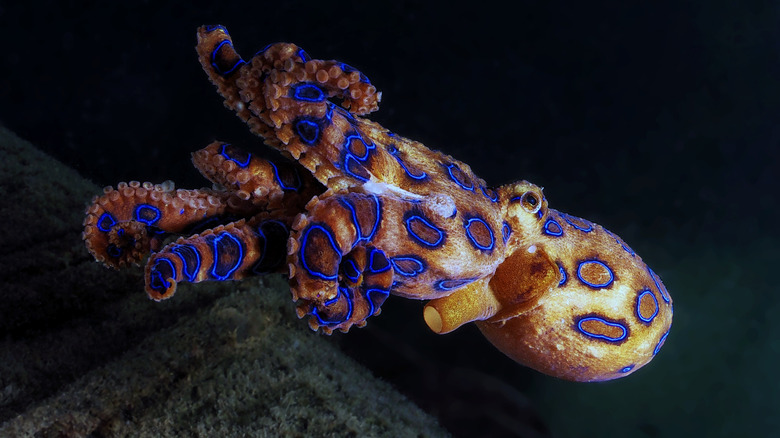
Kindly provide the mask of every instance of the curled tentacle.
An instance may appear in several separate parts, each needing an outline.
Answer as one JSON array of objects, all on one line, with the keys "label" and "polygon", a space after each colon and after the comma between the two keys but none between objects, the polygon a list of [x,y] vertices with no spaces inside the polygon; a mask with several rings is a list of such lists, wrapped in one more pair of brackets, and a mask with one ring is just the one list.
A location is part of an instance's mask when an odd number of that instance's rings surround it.
[{"label": "curled tentacle", "polygon": [[106,187],[102,196],[96,196],[87,210],[82,237],[90,253],[99,261],[110,267],[118,268],[131,264],[138,264],[149,252],[157,250],[169,234],[190,232],[211,221],[219,221],[221,216],[245,211],[247,207],[242,201],[230,193],[211,190],[189,190],[175,189],[172,182],[158,184],[133,182],[119,183],[116,188]]},{"label": "curled tentacle", "polygon": [[338,270],[337,294],[329,299],[308,300],[304,299],[299,300],[297,306],[299,317],[310,315],[309,324],[314,331],[321,327],[326,334],[338,329],[346,333],[352,325],[364,326],[368,317],[381,313],[380,307],[388,297],[392,283],[392,269],[384,252],[372,247],[359,246],[355,248],[342,258]]},{"label": "curled tentacle", "polygon": [[293,223],[293,234],[288,244],[291,285],[294,297],[298,302],[298,316],[312,315],[309,321],[311,329],[322,328],[327,334],[337,329],[345,332],[353,325],[363,326],[367,318],[379,312],[379,308],[389,294],[393,279],[393,267],[384,252],[372,246],[371,242],[380,226],[381,212],[379,201],[375,196],[351,193],[346,195],[331,197],[319,203],[315,200],[310,204],[313,208],[308,215],[300,215]]}]

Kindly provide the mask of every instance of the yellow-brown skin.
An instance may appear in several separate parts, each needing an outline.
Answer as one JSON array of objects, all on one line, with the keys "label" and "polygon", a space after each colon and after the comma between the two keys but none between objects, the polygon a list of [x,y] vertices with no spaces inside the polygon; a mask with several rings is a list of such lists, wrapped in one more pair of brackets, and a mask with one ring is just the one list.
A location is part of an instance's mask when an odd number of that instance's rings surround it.
[{"label": "yellow-brown skin", "polygon": [[[520,363],[556,377],[579,381],[606,380],[628,375],[648,362],[666,339],[672,319],[672,301],[659,279],[621,239],[599,226],[549,208],[540,188],[526,180],[491,189],[467,165],[360,117],[377,109],[381,95],[360,72],[338,61],[313,60],[294,44],[273,44],[246,62],[235,51],[227,31],[219,25],[199,28],[197,49],[204,69],[232,109],[267,143],[301,165],[286,171],[288,179],[278,178],[276,165],[232,146],[216,143],[194,154],[194,163],[205,176],[225,189],[206,191],[174,191],[172,187],[133,183],[105,193],[86,212],[84,239],[95,258],[114,268],[139,261],[144,254],[154,250],[146,269],[147,291],[155,301],[173,296],[177,282],[236,279],[258,274],[257,266],[268,267],[268,254],[287,254],[286,270],[300,317],[309,316],[310,327],[329,333],[364,325],[389,294],[428,301],[422,316],[433,332],[446,333],[474,320],[491,343]],[[145,223],[167,233],[180,233],[203,219],[227,214],[240,219],[188,236],[160,249],[160,238],[147,236]],[[290,181],[301,182],[298,190],[289,189]]]}]

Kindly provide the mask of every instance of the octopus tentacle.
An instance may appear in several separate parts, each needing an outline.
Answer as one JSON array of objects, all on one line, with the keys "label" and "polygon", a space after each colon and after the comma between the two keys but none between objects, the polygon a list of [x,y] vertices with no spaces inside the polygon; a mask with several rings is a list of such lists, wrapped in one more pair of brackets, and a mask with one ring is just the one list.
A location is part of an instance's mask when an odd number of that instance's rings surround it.
[{"label": "octopus tentacle", "polygon": [[145,270],[146,293],[154,300],[158,301],[169,298],[174,295],[179,282],[189,282],[237,280],[251,276],[280,271],[284,266],[286,255],[286,245],[289,234],[289,219],[285,218],[246,221],[242,220],[208,230],[198,235],[178,239],[150,257]]},{"label": "octopus tentacle", "polygon": [[[312,60],[304,51],[293,44],[279,43],[270,45],[256,54],[250,61],[244,61],[234,49],[229,35],[223,26],[204,26],[199,29],[197,50],[204,69],[225,100],[225,105],[230,108],[270,145],[288,153],[313,173],[320,182],[325,183],[332,177],[346,174],[365,180],[365,171],[360,172],[361,162],[374,147],[373,142],[365,138],[352,126],[361,121],[353,115],[365,115],[377,109],[381,95],[362,73],[342,62],[334,61]],[[345,148],[350,152],[352,158],[340,166],[336,164]],[[338,99],[340,106],[329,100]],[[329,141],[319,142],[327,137]]]},{"label": "octopus tentacle", "polygon": [[298,304],[298,316],[312,315],[308,323],[313,330],[320,328],[328,334],[337,329],[345,332],[353,325],[364,326],[366,318],[379,313],[380,307],[390,293],[394,269],[385,253],[370,244],[381,224],[381,205],[375,196],[352,193],[347,195],[333,196],[321,201],[316,198],[309,205],[312,211],[298,216],[292,225],[293,233],[288,244],[291,289]]},{"label": "octopus tentacle", "polygon": [[112,268],[118,268],[131,264],[137,264],[151,251],[159,249],[165,237],[171,233],[179,234],[189,232],[210,221],[224,221],[223,216],[242,215],[251,207],[231,193],[206,189],[196,190],[175,189],[172,182],[158,184],[133,182],[119,183],[116,188],[106,187],[102,196],[95,196],[87,209],[82,237],[90,253],[99,261]]},{"label": "octopus tentacle", "polygon": [[[256,133],[271,141],[275,140],[271,129],[279,120],[300,115],[297,107],[281,108],[276,100],[284,93],[284,86],[292,82],[301,85],[292,90],[298,101],[311,103],[322,107],[328,97],[342,98],[342,106],[357,114],[366,114],[377,109],[381,95],[364,75],[346,64],[336,61],[313,60],[295,44],[279,43],[269,45],[255,54],[249,62],[243,60],[234,48],[231,37],[223,26],[203,26],[198,29],[198,42],[196,49],[202,66],[225,100],[226,106],[236,111],[241,119],[248,122]],[[270,75],[277,75],[270,81],[265,81]],[[281,81],[279,75],[287,79]],[[261,127],[258,122],[267,125]]]},{"label": "octopus tentacle", "polygon": [[233,145],[222,142],[215,142],[192,154],[192,162],[202,175],[214,183],[224,187],[241,199],[249,202],[267,211],[282,210],[292,212],[300,212],[311,197],[321,193],[325,190],[310,174],[299,167],[287,161],[276,162],[264,159]]}]

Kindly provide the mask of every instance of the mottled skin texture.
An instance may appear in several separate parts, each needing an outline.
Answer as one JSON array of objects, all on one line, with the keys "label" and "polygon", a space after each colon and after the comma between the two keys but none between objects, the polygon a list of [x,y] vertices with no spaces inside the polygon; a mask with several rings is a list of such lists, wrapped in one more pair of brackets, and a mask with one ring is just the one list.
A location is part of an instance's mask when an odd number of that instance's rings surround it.
[{"label": "mottled skin texture", "polygon": [[361,117],[377,109],[381,95],[363,74],[342,62],[314,60],[294,44],[271,44],[246,61],[238,55],[224,26],[206,26],[199,29],[197,49],[202,66],[230,108],[259,136],[293,162],[270,162],[229,144],[216,142],[193,154],[193,163],[217,188],[209,190],[174,190],[173,184],[123,183],[95,198],[86,213],[84,239],[94,258],[113,268],[139,262],[151,252],[146,268],[146,291],[155,301],[171,297],[180,281],[229,280],[271,272],[287,273],[300,316],[309,316],[310,327],[328,332],[364,325],[390,294],[428,301],[423,316],[433,332],[446,333],[475,320],[485,336],[506,354],[521,363],[559,378],[584,381],[614,379],[631,373],[653,358],[667,336],[672,318],[672,301],[659,279],[620,238],[596,224],[550,209],[539,186],[523,181],[491,189],[467,165]]}]

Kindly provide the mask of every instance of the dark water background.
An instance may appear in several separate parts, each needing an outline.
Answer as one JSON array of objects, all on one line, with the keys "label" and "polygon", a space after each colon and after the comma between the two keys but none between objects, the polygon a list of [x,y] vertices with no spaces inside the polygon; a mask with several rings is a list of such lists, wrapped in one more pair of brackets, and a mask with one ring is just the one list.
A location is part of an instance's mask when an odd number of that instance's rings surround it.
[{"label": "dark water background", "polygon": [[98,2],[41,1],[25,5],[0,4],[0,22],[6,35],[0,62],[0,122],[102,186],[128,180],[154,181],[174,179],[181,188],[205,185],[189,161],[189,153],[216,139],[261,149],[260,142],[226,109],[201,70],[194,50],[196,26],[217,23],[227,26],[239,51],[248,56],[272,41],[296,42],[315,58],[343,60],[364,72],[384,94],[379,112],[369,116],[391,130],[461,159],[492,185],[523,178],[543,186],[551,207],[593,220],[619,234],[663,277],[675,301],[675,324],[665,347],[648,367],[621,381],[590,385],[561,382],[524,369],[494,351],[471,326],[441,338],[429,333],[421,318],[422,304],[392,298],[381,315],[365,329],[342,336],[344,348],[433,414],[455,433],[478,436],[482,424],[510,419],[515,409],[526,411],[534,428],[558,436],[767,436],[780,425],[780,389],[775,370],[780,353],[779,296],[775,279],[780,128],[780,2],[646,2],[642,5],[570,1],[517,3],[510,7],[490,2],[472,2],[459,6],[399,1],[384,4],[315,2],[129,2],[110,7]]}]

